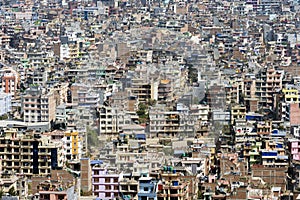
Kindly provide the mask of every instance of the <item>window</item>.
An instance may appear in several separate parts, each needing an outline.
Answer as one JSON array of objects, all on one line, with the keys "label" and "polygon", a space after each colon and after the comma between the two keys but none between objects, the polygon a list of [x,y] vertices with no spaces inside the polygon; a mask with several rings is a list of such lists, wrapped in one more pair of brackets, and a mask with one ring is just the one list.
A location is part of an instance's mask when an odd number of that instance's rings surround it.
[{"label": "window", "polygon": [[110,183],[110,178],[105,178],[105,183]]},{"label": "window", "polygon": [[94,173],[94,175],[99,175],[99,171],[95,170]]},{"label": "window", "polygon": [[106,185],[105,188],[105,190],[111,190],[111,186],[110,185]]},{"label": "window", "polygon": [[105,197],[110,197],[111,195],[111,193],[107,192],[105,193]]},{"label": "window", "polygon": [[[94,178],[94,183],[98,183],[99,182],[99,178]],[[93,175],[97,175],[99,174],[95,174]]]}]

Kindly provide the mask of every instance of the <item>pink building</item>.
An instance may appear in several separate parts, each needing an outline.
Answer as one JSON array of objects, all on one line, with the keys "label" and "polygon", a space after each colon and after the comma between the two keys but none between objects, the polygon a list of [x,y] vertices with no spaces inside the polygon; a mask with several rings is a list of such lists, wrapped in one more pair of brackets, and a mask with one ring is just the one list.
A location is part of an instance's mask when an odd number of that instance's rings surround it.
[{"label": "pink building", "polygon": [[290,146],[289,145],[290,149],[291,155],[292,160],[299,161],[300,161],[300,140],[298,139],[291,139],[289,140]]},{"label": "pink building", "polygon": [[119,195],[119,174],[117,174],[114,170],[110,170],[99,166],[94,166],[92,169],[92,188],[93,194],[101,199],[114,199],[118,197]]}]

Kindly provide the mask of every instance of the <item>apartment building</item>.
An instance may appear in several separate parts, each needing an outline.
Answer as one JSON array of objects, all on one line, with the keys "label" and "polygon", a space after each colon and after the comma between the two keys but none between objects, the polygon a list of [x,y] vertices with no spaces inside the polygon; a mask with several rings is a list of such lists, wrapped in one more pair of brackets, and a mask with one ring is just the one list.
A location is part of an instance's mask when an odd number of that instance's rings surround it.
[{"label": "apartment building", "polygon": [[246,107],[242,105],[237,104],[237,105],[232,106],[231,109],[231,124],[234,124],[235,120],[245,119],[246,115]]},{"label": "apartment building", "polygon": [[119,178],[120,176],[115,170],[106,168],[103,166],[96,165],[92,167],[92,189],[93,195],[102,199],[113,199],[119,197]]},{"label": "apartment building", "polygon": [[[111,106],[106,106],[102,105],[98,107],[99,113],[99,129],[101,134],[117,134],[125,128],[123,127],[129,126],[134,124],[138,121],[138,117],[135,112],[127,111],[123,108],[125,107],[121,107],[118,105],[114,104]],[[133,104],[136,101],[134,100]]]},{"label": "apartment building", "polygon": [[226,93],[225,89],[223,85],[219,85],[215,84],[209,88],[207,95],[207,100],[209,105],[212,110],[223,110],[226,106],[225,107],[226,99]]},{"label": "apartment building", "polygon": [[270,135],[272,131],[272,121],[268,120],[264,121],[261,121],[257,122],[255,126],[257,134],[260,135]]},{"label": "apartment building", "polygon": [[297,103],[299,102],[299,98],[298,89],[288,85],[288,86],[282,89],[282,91],[284,98],[284,102],[289,104],[292,103]]},{"label": "apartment building", "polygon": [[130,90],[132,95],[137,97],[140,103],[141,102],[145,102],[150,100],[151,99],[157,99],[157,88],[154,83],[152,85],[147,79],[137,78],[133,78],[132,81],[132,86],[128,89]]},{"label": "apartment building", "polygon": [[118,117],[118,110],[111,107],[105,106],[100,106],[99,111],[99,122],[100,134],[116,134],[119,132]]},{"label": "apartment building", "polygon": [[173,91],[172,87],[171,82],[170,80],[164,79],[165,80],[161,80],[158,86],[158,97],[157,101],[160,103],[167,103],[167,101],[171,101],[173,97],[171,96],[173,96],[173,92],[171,91]]},{"label": "apartment building", "polygon": [[46,83],[48,76],[47,78],[48,72],[49,71],[45,70],[45,67],[37,67],[36,69],[31,71],[32,70],[28,70],[26,73],[27,80],[28,84],[40,85],[44,85]]},{"label": "apartment building", "polygon": [[226,98],[226,103],[227,105],[239,103],[238,101],[239,99],[238,86],[236,85],[227,85],[225,86]]},{"label": "apartment building", "polygon": [[131,173],[121,173],[120,175],[120,179],[119,190],[122,198],[126,200],[137,200],[138,198],[137,194],[138,192],[138,186],[139,182],[138,181],[140,177],[139,175],[137,176],[135,176]]},{"label": "apartment building", "polygon": [[254,125],[248,122],[244,119],[245,120],[238,120],[235,122],[235,126],[233,127],[235,134],[235,138],[236,148],[239,149],[248,141],[249,142],[254,142],[257,135],[256,131],[255,130]]},{"label": "apartment building", "polygon": [[67,160],[79,160],[81,159],[82,151],[82,142],[81,137],[77,131],[74,131],[70,130],[65,132],[65,137],[62,139],[64,144],[65,155]]},{"label": "apartment building", "polygon": [[[92,90],[90,85],[80,84],[72,84],[71,91],[70,100],[73,106],[74,105],[78,105],[84,107],[92,108],[96,108],[99,104],[100,98],[99,92],[98,94],[97,92]],[[76,70],[71,70],[68,72],[68,76],[72,79],[72,77],[79,78],[83,78],[79,76],[85,76],[83,72],[79,72],[82,70],[77,69]],[[72,75],[70,76],[70,72]]]},{"label": "apartment building", "polygon": [[12,109],[11,105],[12,107],[11,98],[11,94],[3,93],[5,92],[0,92],[0,116],[8,113],[11,112]]},{"label": "apartment building", "polygon": [[288,142],[289,146],[289,150],[291,154],[291,157],[292,161],[300,161],[300,140],[298,139],[292,138],[288,140],[289,144]]},{"label": "apartment building", "polygon": [[76,195],[75,197],[74,192],[75,187],[73,186],[65,187],[67,186],[62,187],[61,183],[56,181],[51,181],[51,180],[49,181],[45,181],[39,184],[39,192],[38,192],[40,200],[54,200],[59,199],[61,200],[76,199]]},{"label": "apartment building", "polygon": [[239,103],[242,97],[242,95],[244,92],[244,81],[241,77],[236,75],[237,76],[231,76],[228,81],[229,81],[228,85],[225,86],[226,98],[226,105],[235,104]]},{"label": "apartment building", "polygon": [[157,187],[157,180],[151,177],[142,177],[140,178],[139,179],[139,185],[138,196],[138,200],[157,200],[157,193],[156,195]]},{"label": "apartment building", "polygon": [[282,89],[282,82],[284,74],[284,71],[278,70],[272,67],[268,67],[263,69],[257,74],[256,81],[256,90],[255,94],[256,96],[259,100],[259,106],[265,108],[269,108],[273,109],[276,104],[276,100],[274,94]]},{"label": "apartment building", "polygon": [[0,78],[1,83],[0,88],[1,86],[1,91],[3,91],[5,93],[11,94],[13,99],[16,98],[18,86],[19,84],[19,76],[17,72],[14,69],[10,68],[5,68],[0,70],[0,74],[1,80]]},{"label": "apartment building", "polygon": [[52,89],[48,89],[42,88],[38,86],[32,86],[26,90],[24,95],[23,95],[21,100],[22,106],[22,111],[24,115],[24,117],[23,121],[26,122],[32,122],[30,123],[39,122],[54,122],[55,120],[56,103],[54,93]]},{"label": "apartment building", "polygon": [[1,187],[3,192],[5,193],[9,193],[12,190],[16,192],[16,195],[14,195],[20,198],[18,199],[26,199],[23,197],[28,196],[28,180],[25,176],[21,175],[18,175],[7,172],[2,172],[0,178],[0,187]]},{"label": "apartment building", "polygon": [[162,181],[158,182],[157,185],[157,200],[164,200],[171,199],[175,198],[179,200],[187,199],[191,200],[193,199],[197,199],[197,190],[198,192],[197,181],[196,176],[183,176],[182,173],[176,171],[176,168],[170,167],[164,167],[164,169],[160,174],[162,178]]},{"label": "apartment building", "polygon": [[0,155],[2,159],[2,170],[6,170],[10,172],[15,173],[23,174],[29,178],[36,174],[46,176],[50,174],[51,169],[63,166],[64,158],[62,150],[62,145],[58,141],[57,143],[53,142],[49,138],[33,132],[27,132],[23,134],[18,133],[17,129],[1,129],[0,146]]},{"label": "apartment building", "polygon": [[264,142],[265,144],[265,148],[261,150],[261,157],[262,165],[267,166],[283,167],[287,167],[288,165],[288,156],[285,151],[285,145],[283,144],[283,140],[279,141],[281,140],[276,141],[274,140],[268,140]]},{"label": "apartment building", "polygon": [[204,124],[208,122],[209,110],[209,105],[191,105],[190,110],[189,112],[191,116],[192,116],[202,124]]},{"label": "apartment building", "polygon": [[77,199],[77,193],[75,185],[75,180],[74,176],[67,171],[65,170],[52,170],[50,176],[48,176],[48,181],[47,179],[46,181],[44,177],[37,176],[39,177],[34,177],[33,176],[31,185],[33,194],[39,194],[39,198],[42,199],[54,200],[59,199],[67,200],[68,199]]}]

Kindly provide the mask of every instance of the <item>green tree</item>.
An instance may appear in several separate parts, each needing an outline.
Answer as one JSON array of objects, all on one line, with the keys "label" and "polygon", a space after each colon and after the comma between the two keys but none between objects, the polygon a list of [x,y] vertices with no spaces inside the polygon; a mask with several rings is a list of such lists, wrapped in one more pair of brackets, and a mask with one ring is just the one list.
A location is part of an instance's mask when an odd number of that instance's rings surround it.
[{"label": "green tree", "polygon": [[10,195],[11,196],[17,196],[17,192],[16,192],[14,187],[11,187],[8,192]]},{"label": "green tree", "polygon": [[136,112],[139,117],[140,124],[141,123],[145,123],[149,118],[148,113],[147,109],[148,111],[148,105],[144,104],[145,103],[140,103],[138,107],[138,108],[137,112]]},{"label": "green tree", "polygon": [[4,195],[4,192],[2,188],[1,187],[0,194],[0,200],[1,200],[3,195]]},{"label": "green tree", "polygon": [[89,127],[87,129],[87,146],[97,146],[99,143],[98,138],[98,134],[97,134],[96,130],[93,129]]}]

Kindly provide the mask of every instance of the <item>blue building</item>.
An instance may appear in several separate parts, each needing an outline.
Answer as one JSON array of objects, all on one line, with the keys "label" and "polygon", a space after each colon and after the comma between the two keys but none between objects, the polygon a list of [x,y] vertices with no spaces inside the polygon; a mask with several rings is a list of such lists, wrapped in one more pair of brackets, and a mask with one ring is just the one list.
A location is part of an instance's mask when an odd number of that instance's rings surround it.
[{"label": "blue building", "polygon": [[151,177],[141,177],[139,180],[139,185],[138,200],[157,200],[156,192],[157,182],[156,180]]}]

